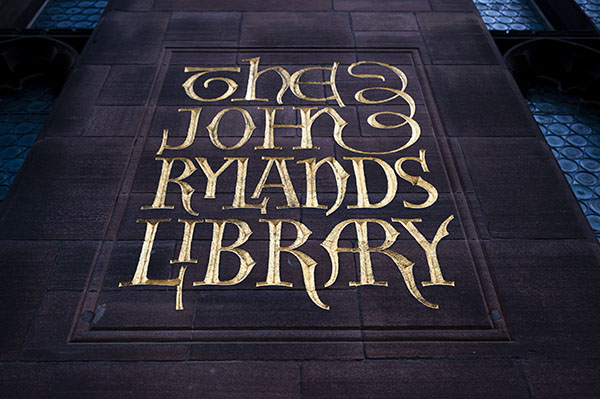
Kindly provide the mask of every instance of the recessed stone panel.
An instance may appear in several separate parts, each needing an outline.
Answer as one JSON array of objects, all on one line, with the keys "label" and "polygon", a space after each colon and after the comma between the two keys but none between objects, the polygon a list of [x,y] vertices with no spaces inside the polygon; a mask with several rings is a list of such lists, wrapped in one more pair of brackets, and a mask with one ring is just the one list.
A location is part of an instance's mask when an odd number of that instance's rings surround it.
[{"label": "recessed stone panel", "polygon": [[146,111],[139,131],[129,127],[138,138],[125,178],[119,208],[112,220],[118,242],[104,249],[95,263],[72,339],[83,342],[162,339],[175,342],[188,339],[203,345],[208,341],[228,346],[239,340],[254,342],[286,339],[315,341],[355,340],[366,330],[365,339],[377,341],[382,333],[401,341],[420,336],[443,340],[454,334],[467,341],[488,337],[507,339],[502,326],[491,319],[489,305],[497,302],[491,284],[479,284],[487,276],[485,260],[475,257],[476,248],[464,241],[472,236],[464,226],[473,223],[460,204],[465,204],[462,187],[450,178],[455,172],[443,131],[432,122],[439,116],[426,103],[427,82],[424,77],[420,53],[416,50],[340,52],[339,56],[302,61],[302,52],[265,50],[247,51],[241,56],[220,51],[212,63],[199,48],[167,48],[148,101],[155,105]]}]

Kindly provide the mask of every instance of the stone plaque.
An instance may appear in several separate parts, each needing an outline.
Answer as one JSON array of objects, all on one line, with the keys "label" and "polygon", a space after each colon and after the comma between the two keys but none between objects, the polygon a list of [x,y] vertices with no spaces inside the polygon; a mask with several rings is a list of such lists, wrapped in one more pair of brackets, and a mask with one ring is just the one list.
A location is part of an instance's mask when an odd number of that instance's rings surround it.
[{"label": "stone plaque", "polygon": [[135,132],[136,144],[121,186],[122,196],[111,219],[119,241],[104,244],[83,297],[83,313],[95,314],[91,320],[77,317],[72,342],[128,342],[169,341],[216,342],[323,341],[507,340],[506,326],[493,315],[499,313],[499,306],[479,242],[463,187],[432,96],[418,49],[331,51],[308,55],[291,50],[255,49],[235,52],[185,47],[166,48],[151,89],[150,104]]}]

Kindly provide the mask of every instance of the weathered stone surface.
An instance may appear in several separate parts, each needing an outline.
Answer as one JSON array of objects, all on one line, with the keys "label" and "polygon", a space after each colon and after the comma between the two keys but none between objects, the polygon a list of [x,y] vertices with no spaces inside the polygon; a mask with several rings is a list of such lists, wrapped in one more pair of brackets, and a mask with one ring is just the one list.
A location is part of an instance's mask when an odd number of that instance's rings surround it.
[{"label": "weathered stone surface", "polygon": [[598,261],[598,248],[597,244],[565,240],[560,241],[544,240],[509,240],[500,242],[494,241],[485,244],[485,250],[490,261],[490,267],[495,279],[504,315],[516,341],[521,342],[530,357],[594,357],[598,355],[600,346],[596,337],[600,327],[598,319],[586,317],[593,313],[600,296],[595,284],[599,272],[596,266]]},{"label": "weathered stone surface", "polygon": [[61,244],[59,253],[53,267],[52,272],[46,289],[59,291],[66,290],[82,290],[87,282],[90,271],[88,265],[92,265],[101,245],[98,241],[68,241]]},{"label": "weathered stone surface", "polygon": [[[132,364],[112,363],[94,364],[78,363],[62,365],[58,368],[49,396],[58,398],[67,396],[74,398],[105,397],[107,389],[122,398],[136,398],[141,396],[151,398],[161,398],[167,390],[175,398],[185,398],[198,395],[214,398],[224,398],[233,396],[245,396],[269,398],[288,398],[298,395],[299,366],[295,363],[289,362],[272,364],[261,362],[235,363],[181,363],[159,362],[158,363]],[[273,385],[273,378],[276,374],[278,383]],[[236,375],[235,382],[230,378]]]},{"label": "weathered stone surface", "polygon": [[462,137],[531,137],[536,135],[537,127],[523,101],[511,86],[505,71],[501,67],[493,66],[429,66],[429,70],[433,92],[439,107],[448,135]]},{"label": "weathered stone surface", "polygon": [[414,14],[410,13],[384,12],[353,12],[352,17],[353,27],[354,31],[396,31],[413,30],[418,31],[418,25]]},{"label": "weathered stone surface", "polygon": [[151,11],[154,1],[154,0],[119,0],[111,3],[114,10],[135,11]]},{"label": "weathered stone surface", "polygon": [[70,78],[66,84],[64,90],[69,92],[70,96],[61,96],[57,101],[53,116],[46,125],[45,136],[80,136],[92,111],[98,95],[104,84],[105,80],[109,73],[110,67],[105,65],[83,65],[71,72]]},{"label": "weathered stone surface", "polygon": [[157,62],[162,50],[162,43],[169,18],[169,13],[151,12],[131,12],[115,10],[106,15],[93,43],[88,47],[84,62],[91,64],[153,64]]},{"label": "weathered stone surface", "polygon": [[479,17],[474,13],[452,13],[436,12],[434,13],[419,13],[417,17],[433,63],[438,64],[499,64],[499,58],[489,35]]},{"label": "weathered stone surface", "polygon": [[238,43],[241,13],[228,12],[224,13],[190,12],[175,12],[170,19],[166,34],[165,40],[184,41],[198,41],[210,43],[210,42],[234,45]]},{"label": "weathered stone surface", "polygon": [[116,65],[111,68],[105,84],[98,96],[97,105],[144,105],[148,98],[154,79],[156,68],[153,66],[128,66]]},{"label": "weathered stone surface", "polygon": [[[76,360],[89,361],[93,360],[100,361],[104,360],[125,361],[154,360],[167,360],[180,361],[188,358],[189,345],[185,343],[156,343],[152,345],[144,344],[119,343],[118,339],[111,340],[115,342],[70,343],[69,336],[73,321],[85,316],[81,314],[76,316],[75,311],[82,292],[48,292],[40,305],[28,336],[20,355],[21,359],[25,361],[71,361]],[[93,319],[102,306],[100,304],[92,316]]]},{"label": "weathered stone surface", "polygon": [[22,398],[40,398],[46,395],[51,384],[54,366],[53,364],[41,363],[0,363],[0,391],[3,395]]},{"label": "weathered stone surface", "polygon": [[144,108],[139,106],[97,106],[92,111],[88,125],[84,132],[84,136],[116,137],[125,136],[136,136],[138,132],[139,127],[144,112]]},{"label": "weathered stone surface", "polygon": [[382,32],[370,32],[357,31],[355,33],[356,43],[358,47],[381,47],[398,48],[423,47],[423,42],[420,33],[412,31],[404,32],[406,31]]},{"label": "weathered stone surface", "polygon": [[100,239],[112,211],[114,201],[130,150],[131,139],[115,138],[87,138],[69,139],[49,138],[35,144],[28,160],[28,165],[21,171],[20,182],[26,189],[17,191],[0,219],[0,237],[14,239]]},{"label": "weathered stone surface", "polygon": [[524,362],[522,366],[524,374],[527,379],[532,398],[561,398],[565,397],[580,398],[591,398],[596,396],[600,390],[598,379],[596,377],[599,371],[598,367],[598,362],[594,360],[534,360]]},{"label": "weathered stone surface", "polygon": [[[0,319],[4,328],[1,329],[0,349],[0,361],[13,361],[17,359],[22,344],[28,332],[37,307],[44,294],[44,287],[54,263],[60,245],[52,242],[2,241],[0,247],[0,257],[2,261],[2,278],[0,282],[1,293],[0,298]],[[35,243],[36,251],[30,249]]]},{"label": "weathered stone surface", "polygon": [[389,0],[384,0],[376,2],[365,0],[334,0],[334,9],[337,10],[366,11],[425,11],[430,10],[429,1],[423,0],[408,0],[400,2]]},{"label": "weathered stone surface", "polygon": [[[440,396],[512,398],[528,398],[527,389],[520,376],[516,363],[510,360],[472,361],[459,361],[419,360],[421,361],[378,361],[335,363],[319,362],[309,363],[302,366],[302,393],[312,398],[327,398],[333,396],[344,396],[356,398],[389,398],[398,397],[399,393],[410,391],[413,398],[428,398]],[[431,375],[435,375],[435,384],[430,381]],[[417,385],[421,389],[413,389]]]},{"label": "weathered stone surface", "polygon": [[[466,164],[472,178],[476,193],[491,236],[499,238],[539,238],[543,239],[562,238],[583,238],[586,230],[576,219],[580,211],[571,192],[564,190],[557,190],[564,182],[545,144],[536,139],[478,138],[460,139]],[[522,187],[518,191],[515,186]]]},{"label": "weathered stone surface", "polygon": [[242,360],[249,361],[258,360],[271,361],[277,363],[283,360],[312,361],[316,359],[333,361],[348,360],[360,360],[365,359],[362,342],[271,342],[265,343],[261,342],[243,343],[207,343],[193,343],[190,350],[190,360],[218,360],[223,361]]},{"label": "weathered stone surface", "polygon": [[[349,17],[346,13],[247,13],[243,18],[240,45],[247,46],[278,47],[337,46],[353,46],[354,42],[351,31]],[[269,21],[268,25],[264,21]]]},{"label": "weathered stone surface", "polygon": [[318,0],[307,0],[300,2],[293,1],[283,2],[276,0],[205,0],[200,4],[194,0],[155,0],[154,6],[154,10],[182,11],[278,11],[312,11],[331,10],[331,3],[326,1]]},{"label": "weathered stone surface", "polygon": [[473,0],[429,0],[433,11],[474,11],[475,6]]}]

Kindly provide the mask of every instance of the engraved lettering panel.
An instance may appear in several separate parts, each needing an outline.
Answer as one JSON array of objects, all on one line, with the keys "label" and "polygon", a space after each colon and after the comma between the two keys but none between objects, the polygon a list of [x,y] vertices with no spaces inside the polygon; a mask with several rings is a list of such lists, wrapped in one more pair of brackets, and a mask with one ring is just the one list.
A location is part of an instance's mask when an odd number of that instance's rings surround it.
[{"label": "engraved lettering panel", "polygon": [[[326,339],[328,329],[343,329],[349,338],[362,329],[387,329],[399,339],[410,339],[412,330],[428,331],[433,339],[448,336],[448,331],[469,331],[472,339],[505,339],[504,326],[490,320],[488,307],[496,301],[491,285],[481,281],[487,269],[469,239],[464,224],[474,223],[464,208],[463,189],[447,179],[453,168],[442,136],[431,124],[435,112],[425,98],[417,52],[405,51],[406,57],[414,62],[396,65],[383,61],[379,53],[354,55],[361,61],[348,62],[348,53],[340,54],[340,62],[294,65],[291,52],[289,63],[264,62],[259,51],[233,65],[204,65],[182,63],[192,50],[166,50],[161,78],[154,88],[152,106],[139,133],[139,161],[131,165],[131,182],[116,238],[135,241],[136,261],[117,250],[94,266],[101,279],[94,280],[87,291],[84,306],[105,306],[103,319],[91,324],[78,323],[74,337],[80,340],[109,339],[114,332],[144,341],[141,328],[168,339],[184,336],[190,330],[220,329],[213,339],[227,341],[229,329],[251,341],[257,328],[272,331],[294,328],[299,331],[320,330],[315,339]],[[163,319],[192,312],[194,316],[169,329]],[[171,252],[156,261],[158,249],[171,248]],[[164,303],[169,295],[173,304],[170,308]],[[179,63],[168,64],[174,54]],[[146,306],[134,306],[141,299]]]}]

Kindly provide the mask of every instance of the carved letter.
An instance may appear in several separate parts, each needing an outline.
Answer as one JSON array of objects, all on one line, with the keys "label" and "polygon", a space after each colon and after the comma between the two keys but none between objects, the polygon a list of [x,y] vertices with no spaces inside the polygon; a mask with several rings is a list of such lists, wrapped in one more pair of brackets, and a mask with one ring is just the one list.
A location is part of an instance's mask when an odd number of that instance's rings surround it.
[{"label": "carved letter", "polygon": [[[414,263],[410,261],[402,255],[394,251],[388,249],[396,240],[398,233],[390,224],[384,221],[376,219],[350,219],[339,223],[335,226],[325,240],[320,244],[328,251],[332,264],[332,273],[330,279],[324,286],[327,287],[335,283],[339,270],[339,253],[344,252],[348,252],[359,253],[360,265],[360,281],[356,282],[350,282],[349,286],[371,285],[388,286],[387,281],[376,281],[374,277],[370,255],[373,251],[385,254],[394,262],[401,273],[408,289],[412,296],[425,306],[432,308],[437,309],[438,305],[428,302],[419,291],[414,279],[413,269]],[[355,224],[358,241],[358,248],[340,248],[338,243],[341,234],[344,228],[351,223]],[[367,225],[369,222],[377,224],[383,228],[386,236],[385,240],[380,246],[369,248],[369,243]]]},{"label": "carved letter", "polygon": [[181,266],[178,277],[173,279],[163,280],[151,280],[147,277],[150,258],[156,233],[160,222],[170,222],[172,219],[137,219],[136,223],[146,223],[146,229],[144,241],[134,276],[132,280],[127,282],[120,282],[119,287],[142,285],[167,286],[177,286],[176,301],[176,310],[183,310],[182,293],[183,280],[187,266]]},{"label": "carved letter", "polygon": [[421,219],[400,219],[392,218],[392,221],[401,223],[403,227],[407,230],[425,251],[430,273],[430,281],[421,282],[423,286],[437,285],[454,286],[454,281],[446,281],[442,274],[437,256],[437,246],[440,240],[448,235],[447,226],[453,220],[454,216],[450,215],[440,226],[430,244],[421,233],[417,229],[414,224],[416,222],[421,222]]},{"label": "carved letter", "polygon": [[293,107],[293,109],[299,111],[301,122],[299,125],[284,124],[274,124],[277,109],[282,111],[283,107],[258,107],[258,109],[265,111],[265,136],[263,145],[255,147],[255,149],[280,149],[282,148],[274,145],[274,128],[296,128],[301,129],[301,142],[300,146],[294,146],[293,149],[319,149],[319,146],[314,146],[312,140],[312,126],[316,119],[323,114],[329,115],[334,123],[334,130],[333,135],[340,135],[347,122],[333,108],[329,107],[324,108],[311,115],[312,111],[317,109],[317,107]]},{"label": "carved letter", "polygon": [[211,72],[223,71],[228,72],[241,72],[241,67],[218,67],[214,68],[192,67],[185,67],[183,71],[187,73],[192,72],[200,72],[189,77],[182,85],[188,97],[198,101],[207,102],[216,102],[227,98],[233,94],[238,88],[238,84],[232,79],[223,77],[216,77],[208,79],[204,82],[204,87],[207,88],[210,83],[214,81],[221,81],[226,83],[228,87],[227,91],[217,98],[208,99],[198,96],[194,90],[194,83],[199,77]]},{"label": "carved letter", "polygon": [[[339,67],[339,62],[334,62],[332,67],[309,67],[297,71],[291,75],[290,84],[290,89],[297,98],[309,101],[322,101],[333,100],[335,99],[340,107],[345,107],[345,106],[338,92],[335,80],[338,67]],[[300,87],[301,84],[312,85],[328,85],[331,87],[333,95],[329,97],[315,98],[306,96],[302,91]],[[330,76],[329,80],[324,82],[320,81],[308,81],[304,82],[299,80],[306,72],[311,70],[326,70],[330,71]]]},{"label": "carved letter", "polygon": [[[282,219],[270,220],[260,219],[259,222],[265,222],[269,224],[269,261],[266,281],[257,283],[256,287],[271,286],[279,286],[292,287],[292,283],[288,282],[282,282],[280,275],[280,256],[281,252],[287,252],[295,256],[301,266],[306,291],[308,295],[315,304],[321,308],[329,310],[329,306],[325,305],[320,299],[317,293],[315,284],[314,275],[317,262],[309,256],[302,252],[295,249],[306,243],[312,232],[305,225],[297,221],[290,219]],[[293,243],[286,247],[281,247],[281,234],[283,221],[292,224],[296,229],[297,233],[297,237]]]},{"label": "carved letter", "polygon": [[306,179],[307,191],[306,202],[304,207],[309,208],[314,208],[327,209],[327,206],[323,205],[319,205],[317,195],[316,175],[318,170],[322,165],[327,164],[330,166],[335,176],[337,187],[337,195],[335,203],[332,206],[326,213],[326,217],[337,210],[341,204],[346,193],[347,180],[350,176],[341,165],[334,157],[327,157],[315,163],[315,158],[311,158],[299,161],[296,163],[304,163],[306,171]]},{"label": "carved letter", "polygon": [[[185,210],[191,215],[198,216],[198,213],[193,210],[191,206],[191,202],[192,196],[195,191],[193,187],[183,180],[187,178],[195,172],[196,168],[190,159],[186,158],[167,158],[157,157],[156,160],[163,160],[161,174],[156,194],[153,202],[151,206],[142,206],[140,210],[155,209],[174,209],[174,206],[166,205],[165,204],[168,183],[175,183],[179,185],[181,190],[181,194],[182,204]],[[170,177],[171,172],[174,161],[181,161],[184,165],[184,170],[182,174],[174,179]]]},{"label": "carved letter", "polygon": [[419,162],[423,171],[428,173],[429,171],[425,158],[426,150],[422,149],[419,152],[419,157],[404,157],[397,160],[394,167],[399,176],[410,183],[426,190],[428,194],[428,197],[424,203],[420,204],[413,204],[406,201],[403,201],[404,206],[408,208],[420,209],[428,207],[434,204],[438,197],[438,191],[434,186],[420,177],[408,175],[402,168],[403,161],[414,161]]},{"label": "carved letter", "polygon": [[211,168],[206,158],[196,157],[196,160],[207,178],[207,184],[204,199],[215,199],[217,180],[220,175],[227,169],[229,165],[240,158],[235,158],[225,157],[224,160],[226,161],[215,173]]},{"label": "carved letter", "polygon": [[[268,162],[251,198],[256,199],[260,197],[263,188],[270,187],[278,187],[282,188],[286,198],[287,206],[277,206],[277,209],[294,208],[300,207],[300,204],[294,189],[286,164],[285,160],[293,160],[293,157],[262,157],[263,160],[267,160]],[[269,174],[272,168],[273,164],[275,164],[281,181],[281,183],[273,184],[267,184],[266,182]]]},{"label": "carved letter", "polygon": [[297,128],[301,126],[295,125],[279,124],[275,124],[275,115],[277,110],[283,110],[283,107],[257,107],[257,109],[265,111],[265,119],[264,140],[263,145],[254,147],[254,149],[282,149],[282,147],[274,145],[274,128],[283,128],[288,127]]},{"label": "carved letter", "polygon": [[171,264],[178,263],[196,263],[199,261],[196,259],[191,259],[191,246],[193,238],[194,233],[195,225],[199,223],[203,223],[203,219],[197,219],[193,220],[187,219],[178,219],[178,222],[184,223],[184,230],[180,252],[178,258],[170,261]]},{"label": "carved letter", "polygon": [[[356,66],[364,64],[375,64],[387,68],[400,78],[402,85],[401,89],[382,87],[373,87],[363,89],[355,93],[356,100],[362,103],[369,104],[376,104],[388,102],[400,96],[409,106],[410,111],[409,115],[396,112],[380,112],[370,115],[367,120],[370,125],[376,128],[383,129],[394,129],[408,124],[411,130],[411,136],[408,142],[402,146],[393,150],[380,152],[364,151],[355,149],[347,145],[344,141],[341,132],[334,136],[336,143],[343,148],[356,153],[380,155],[394,153],[410,147],[419,139],[421,132],[419,124],[413,119],[416,108],[413,98],[405,92],[407,81],[406,75],[399,69],[391,65],[379,62],[371,61],[359,61],[348,66],[348,73],[352,76],[360,78],[376,78],[385,81],[384,75],[362,74],[357,74],[352,71]],[[394,93],[395,95],[382,100],[369,100],[364,97],[364,93],[370,90],[381,90]],[[404,119],[402,123],[390,126],[384,125],[377,121],[377,115],[390,114],[398,116]]]},{"label": "carved letter", "polygon": [[[347,209],[366,208],[381,208],[389,204],[393,199],[397,190],[397,180],[393,169],[384,161],[378,158],[370,157],[344,157],[343,159],[352,161],[357,187],[357,205],[349,205]],[[386,176],[387,186],[386,196],[379,202],[375,204],[371,204],[369,200],[363,162],[366,160],[373,161],[382,167]]]},{"label": "carved letter", "polygon": [[[192,286],[209,285],[234,285],[243,281],[249,274],[256,263],[248,252],[238,247],[246,242],[249,238],[252,232],[248,224],[244,221],[232,219],[224,220],[211,220],[207,219],[206,222],[213,222],[213,231],[212,240],[209,258],[206,275],[203,281],[194,282]],[[219,276],[220,253],[229,252],[236,254],[240,260],[240,264],[238,274],[230,280],[220,281]],[[228,246],[223,246],[222,242],[225,229],[227,223],[233,224],[237,227],[239,232],[238,237],[234,243]]]},{"label": "carved letter", "polygon": [[319,147],[312,144],[312,134],[311,129],[313,124],[320,115],[325,114],[330,116],[334,123],[334,129],[333,133],[334,137],[337,135],[341,135],[344,128],[348,123],[331,107],[327,107],[320,110],[311,116],[311,111],[318,108],[302,107],[294,107],[294,109],[300,111],[301,121],[300,127],[302,128],[301,145],[293,147],[293,149],[319,149]]},{"label": "carved letter", "polygon": [[259,209],[261,210],[261,214],[265,214],[269,197],[265,197],[260,204],[247,204],[245,200],[245,192],[248,160],[247,156],[242,158],[235,158],[237,161],[237,176],[235,188],[235,192],[232,204],[232,206],[223,206],[222,209],[236,209],[240,208]]},{"label": "carved letter", "polygon": [[[228,150],[236,149],[242,147],[250,138],[253,132],[256,127],[249,112],[243,108],[235,107],[230,107],[222,110],[214,117],[210,124],[206,127],[209,133],[209,137],[212,144],[219,149]],[[218,135],[218,129],[220,121],[224,115],[224,114],[234,110],[240,112],[244,119],[245,126],[242,138],[235,144],[231,146],[226,146],[220,142]]]},{"label": "carved letter", "polygon": [[[385,103],[394,99],[400,96],[408,102],[414,104],[414,102],[410,96],[404,92],[408,82],[406,75],[398,68],[389,64],[375,61],[361,61],[351,64],[348,68],[348,72],[351,76],[359,78],[375,78],[385,82],[385,78],[383,75],[369,74],[358,74],[353,72],[353,69],[357,66],[367,64],[373,64],[382,66],[392,71],[401,81],[402,86],[401,90],[383,87],[375,87],[363,89],[357,92],[355,95],[356,100],[362,103],[373,104]],[[396,95],[386,99],[380,100],[367,100],[363,94],[370,90],[382,90],[396,93]]]},{"label": "carved letter", "polygon": [[184,149],[188,147],[193,144],[196,135],[200,113],[203,108],[199,107],[197,108],[184,108],[178,109],[178,112],[186,111],[190,111],[190,120],[186,137],[183,143],[176,146],[172,146],[167,144],[169,129],[163,129],[163,136],[161,146],[155,155],[160,155],[165,149],[174,150],[179,150]]},{"label": "carved letter", "polygon": [[247,89],[245,97],[233,99],[230,101],[269,101],[265,98],[256,98],[256,86],[258,78],[263,74],[269,71],[274,71],[278,73],[282,80],[282,85],[277,95],[277,103],[282,105],[282,97],[290,85],[290,75],[284,67],[275,66],[264,69],[262,71],[258,71],[260,57],[254,57],[256,58],[244,59],[242,61],[250,61],[250,66]]}]

